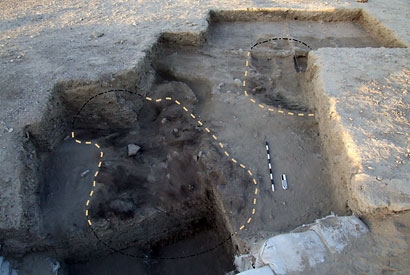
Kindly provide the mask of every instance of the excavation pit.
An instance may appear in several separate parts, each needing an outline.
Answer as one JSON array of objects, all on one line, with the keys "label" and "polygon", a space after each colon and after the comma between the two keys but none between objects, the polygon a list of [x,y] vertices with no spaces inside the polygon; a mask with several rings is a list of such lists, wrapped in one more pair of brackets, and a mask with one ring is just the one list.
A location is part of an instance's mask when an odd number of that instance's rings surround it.
[{"label": "excavation pit", "polygon": [[[70,88],[60,94],[65,109],[64,114],[71,112],[76,113],[71,132],[48,153],[43,147],[39,150],[42,161],[41,173],[40,210],[47,242],[57,244],[54,249],[57,255],[66,255],[66,261],[71,263],[116,251],[123,256],[164,260],[189,258],[219,248],[219,257],[232,260],[231,230],[227,229],[215,199],[215,185],[224,180],[217,166],[206,163],[208,158],[217,153],[212,147],[206,153],[201,151],[203,131],[191,117],[184,114],[187,109],[193,110],[193,105],[196,101],[195,96],[183,83],[171,82],[155,85],[154,92],[157,96],[164,92],[162,102],[149,100],[129,91],[113,90],[96,97],[73,109],[78,89],[93,91],[95,86],[80,85],[74,88],[69,84]],[[172,256],[161,255],[164,244],[171,245],[180,240],[198,244],[201,249]],[[99,246],[99,252],[93,256],[85,246]],[[132,144],[141,148],[130,155],[126,148]],[[136,255],[122,252],[130,247],[138,247]],[[230,163],[226,161],[221,164],[221,170],[232,170]],[[135,104],[131,106],[124,98],[131,95]],[[179,104],[166,98],[174,97],[178,91]],[[214,239],[204,240],[203,235],[212,234]],[[67,241],[73,246],[69,253],[66,247]],[[90,109],[94,110],[93,116],[89,114]],[[41,146],[41,142],[33,142]]]}]

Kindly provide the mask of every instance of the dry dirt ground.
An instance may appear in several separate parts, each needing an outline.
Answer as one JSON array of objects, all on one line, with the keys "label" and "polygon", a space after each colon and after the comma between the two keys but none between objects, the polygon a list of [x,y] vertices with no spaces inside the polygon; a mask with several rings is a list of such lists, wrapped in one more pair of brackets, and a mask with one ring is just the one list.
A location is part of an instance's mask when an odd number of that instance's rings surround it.
[{"label": "dry dirt ground", "polygon": [[[373,1],[363,4],[352,1],[198,1],[105,1],[52,2],[48,1],[1,1],[0,48],[1,73],[0,78],[0,238],[2,252],[12,257],[41,251],[66,262],[64,269],[69,274],[110,272],[114,270],[128,275],[131,270],[159,275],[165,268],[173,274],[190,274],[195,264],[198,275],[232,271],[232,249],[243,253],[257,241],[292,229],[333,212],[342,215],[355,212],[370,226],[372,242],[355,249],[356,261],[347,262],[352,266],[339,272],[395,272],[404,274],[409,270],[410,228],[408,211],[410,207],[409,82],[410,8],[405,0]],[[79,145],[70,136],[72,129],[79,139],[101,144],[105,154],[89,215],[103,244],[91,232],[84,213],[100,152],[83,144]],[[176,257],[198,253],[224,241],[228,235],[233,239],[207,254],[178,262],[135,259],[125,255],[142,246],[147,257]],[[27,256],[12,263],[25,275],[31,268],[48,269]],[[277,191],[271,191],[265,147],[266,140],[270,144]],[[115,92],[96,97],[79,113],[81,107],[91,96],[112,89],[128,89],[136,94]],[[126,148],[131,142],[143,147],[136,158],[127,158]],[[186,113],[178,104],[167,102],[165,97],[178,98],[191,111]],[[288,175],[289,190],[281,190],[279,174]],[[299,41],[275,40],[250,48],[253,44],[274,38],[295,38]],[[258,13],[257,8],[271,9],[271,13]],[[70,121],[77,113],[79,118],[73,126]],[[366,265],[366,261],[378,263],[376,268]],[[164,100],[150,103],[145,97]],[[123,252],[111,254],[110,246]],[[208,14],[210,9],[227,11]],[[303,72],[297,73],[295,67],[300,65]],[[114,263],[124,263],[121,270]],[[259,183],[256,191],[253,179]],[[80,262],[79,255],[88,261]]]}]

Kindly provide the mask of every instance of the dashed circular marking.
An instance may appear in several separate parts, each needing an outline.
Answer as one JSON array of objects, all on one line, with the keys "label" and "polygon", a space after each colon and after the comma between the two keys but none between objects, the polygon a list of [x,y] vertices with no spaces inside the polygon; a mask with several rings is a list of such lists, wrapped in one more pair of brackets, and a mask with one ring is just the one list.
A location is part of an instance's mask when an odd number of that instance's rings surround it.
[{"label": "dashed circular marking", "polygon": [[[250,97],[248,92],[246,89],[246,80],[242,80],[242,85],[244,88],[244,94],[252,103],[257,104],[258,107],[262,109],[266,109],[271,112],[276,112],[282,114],[291,116],[306,117],[314,117],[313,113],[300,112],[296,113],[279,109],[272,108],[266,105],[262,104],[256,103],[256,100],[254,98]],[[270,39],[259,42],[253,45],[247,53],[247,58],[246,58],[244,75],[245,79],[248,75],[248,69],[251,56],[251,50],[258,46],[271,41],[280,40],[290,40],[301,44],[307,47],[311,50],[312,50],[312,48],[304,42],[293,38],[283,37],[278,37],[274,38],[270,38]]]},{"label": "dashed circular marking", "polygon": [[[130,254],[114,248],[109,245],[105,242],[99,238],[97,234],[92,227],[92,222],[89,215],[90,203],[93,196],[96,185],[96,178],[98,175],[101,167],[104,154],[101,148],[101,146],[96,143],[93,145],[101,151],[99,155],[101,159],[98,163],[96,171],[94,175],[93,181],[92,188],[90,192],[89,197],[85,204],[85,215],[89,226],[96,238],[105,246],[111,250],[128,256],[139,258],[146,258],[146,257]],[[235,232],[234,234],[230,234],[228,238],[216,246],[201,252],[186,256],[176,257],[162,257],[157,259],[179,259],[192,257],[200,255],[211,251],[222,245],[227,241],[231,239],[235,235],[239,233]],[[256,209],[255,207],[256,203],[256,197],[258,194],[258,189],[256,186],[253,193],[253,206],[251,214],[246,221],[239,228],[240,232],[246,228],[246,224],[250,224],[251,220],[252,220],[251,216],[255,215]],[[84,108],[91,100],[99,95],[105,94],[109,92],[123,92],[134,93],[126,90],[111,90],[109,91],[103,92],[93,96],[82,106],[73,121],[73,128],[76,120],[78,118],[80,113]],[[197,124],[202,127],[205,124],[200,120],[195,120],[199,118],[192,113],[189,113],[189,109],[182,105],[182,110],[188,113],[191,118],[194,119]],[[217,143],[221,149],[224,148],[223,144],[221,142],[217,142],[218,139],[214,132],[207,127],[203,128]],[[235,158],[227,158],[235,164],[238,164],[240,168],[246,169],[246,166],[242,163],[238,162]],[[155,100],[150,97],[145,97],[146,100],[155,103],[163,102],[161,98],[155,99]],[[254,185],[257,185],[257,181],[253,176],[253,174],[249,168],[247,171],[251,178]],[[76,143],[82,144],[82,140],[75,139],[75,133],[74,130],[71,134],[72,139],[74,139]],[[174,103],[181,106],[181,102],[177,100],[174,100]],[[173,102],[171,97],[165,97],[165,100]],[[230,156],[229,152],[225,150],[224,153],[226,157]],[[93,143],[87,140],[85,143],[87,145],[92,145]],[[135,94],[140,95],[136,93]]]},{"label": "dashed circular marking", "polygon": [[[310,46],[304,42],[303,41],[292,38],[286,37],[275,37],[267,40],[255,43],[252,47],[251,45],[251,50],[257,46],[262,44],[277,40],[290,40],[301,44],[307,47],[311,50],[313,49]],[[248,56],[250,56],[250,52],[248,52]]]}]

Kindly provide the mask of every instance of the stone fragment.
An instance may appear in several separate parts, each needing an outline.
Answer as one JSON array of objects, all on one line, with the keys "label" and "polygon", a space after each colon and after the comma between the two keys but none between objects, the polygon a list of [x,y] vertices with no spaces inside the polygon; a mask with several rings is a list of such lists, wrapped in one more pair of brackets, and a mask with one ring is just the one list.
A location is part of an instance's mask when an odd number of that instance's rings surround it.
[{"label": "stone fragment", "polygon": [[236,78],[235,80],[234,78],[234,84],[236,87],[240,87],[242,85],[242,81],[241,80]]},{"label": "stone fragment", "polygon": [[134,156],[140,151],[141,147],[137,145],[133,144],[128,144],[128,155],[129,157]]},{"label": "stone fragment", "polygon": [[245,254],[243,255],[236,255],[234,260],[234,264],[236,268],[239,272],[247,271],[248,270],[253,269],[253,255],[251,254]]},{"label": "stone fragment", "polygon": [[91,171],[87,169],[88,170],[86,170],[81,173],[81,177],[84,177]]},{"label": "stone fragment", "polygon": [[99,38],[105,35],[104,32],[94,32],[91,36],[91,38]]}]

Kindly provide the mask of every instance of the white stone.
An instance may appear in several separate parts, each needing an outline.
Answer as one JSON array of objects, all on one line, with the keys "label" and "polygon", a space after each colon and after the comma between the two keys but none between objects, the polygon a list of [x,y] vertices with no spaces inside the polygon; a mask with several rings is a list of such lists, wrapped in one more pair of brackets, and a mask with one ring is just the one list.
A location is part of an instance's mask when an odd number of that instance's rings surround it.
[{"label": "white stone", "polygon": [[254,257],[250,254],[246,254],[242,255],[236,255],[234,260],[234,264],[236,268],[239,272],[245,271],[253,268],[252,265],[252,257]]},{"label": "white stone", "polygon": [[240,87],[242,85],[242,81],[239,79],[234,79],[234,84],[236,87]]},{"label": "white stone", "polygon": [[306,232],[284,234],[276,236],[267,240],[260,250],[259,257],[261,262],[267,265],[277,274],[286,274],[290,272],[299,272],[304,270],[306,266],[312,267],[325,261],[325,255],[328,253],[326,248],[317,234],[313,231],[304,231]]},{"label": "white stone", "polygon": [[322,219],[317,220],[316,222],[310,229],[315,231],[322,240],[329,250],[334,253],[341,253],[346,246],[350,243],[353,242],[353,238],[358,238],[364,233],[368,233],[369,231],[367,227],[360,219],[355,216],[345,216],[343,217],[329,216]]},{"label": "white stone", "polygon": [[82,176],[80,177],[84,177],[91,171],[87,169],[88,170],[83,171],[80,175]]},{"label": "white stone", "polygon": [[236,274],[239,275],[275,275],[269,266],[263,266],[265,267],[254,269],[249,270]]}]

